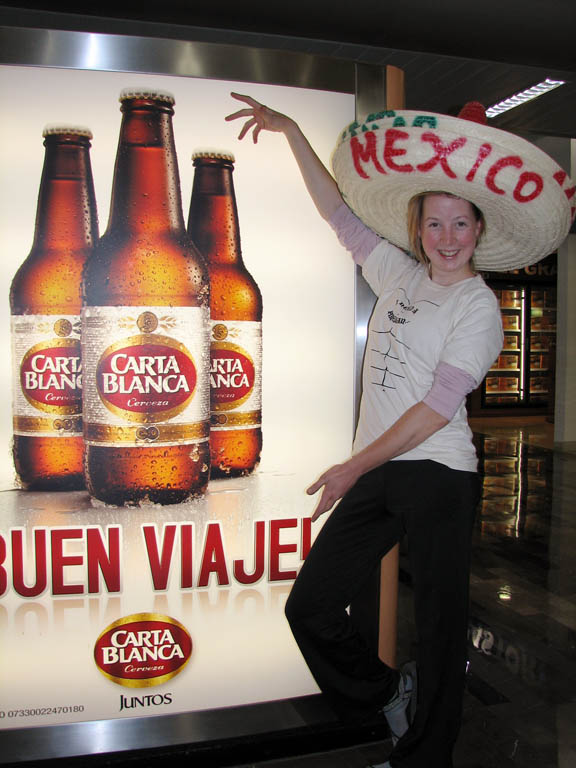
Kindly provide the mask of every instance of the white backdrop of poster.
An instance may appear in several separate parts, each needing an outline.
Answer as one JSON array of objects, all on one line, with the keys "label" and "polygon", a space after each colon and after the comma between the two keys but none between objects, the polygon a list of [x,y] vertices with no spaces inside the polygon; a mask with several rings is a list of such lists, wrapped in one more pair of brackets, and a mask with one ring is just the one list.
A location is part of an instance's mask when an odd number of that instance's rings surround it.
[{"label": "white backdrop of poster", "polygon": [[[283,136],[263,133],[258,144],[236,141],[242,122],[226,123],[224,116],[243,106],[229,97],[230,90],[245,92],[297,119],[323,161],[328,163],[339,130],[353,119],[354,96],[292,88],[162,76],[42,68],[0,67],[1,118],[0,124],[0,246],[2,252],[0,326],[5,352],[0,378],[0,537],[0,728],[190,711],[304,695],[317,691],[283,617],[284,604],[302,555],[314,502],[304,490],[323,469],[349,455],[353,426],[354,286],[353,265],[311,203]],[[174,124],[185,220],[193,182],[192,151],[207,147],[232,151],[236,157],[235,183],[245,264],[262,290],[264,306],[263,422],[264,448],[257,473],[246,479],[212,481],[205,499],[165,508],[126,509],[94,507],[85,493],[26,493],[16,490],[11,455],[11,390],[8,295],[12,277],[31,247],[43,155],[42,128],[50,122],[86,125],[94,132],[91,155],[101,232],[106,228],[120,120],[118,96],[123,87],[144,85],[170,91],[176,98]],[[166,683],[147,689],[122,688],[102,675],[94,661],[94,643],[109,623],[141,611],[171,616],[184,625],[192,637],[193,653],[184,670]],[[120,542],[114,565],[118,583],[90,579],[88,531],[93,529],[106,545],[109,525]],[[15,587],[12,542],[23,540],[24,581],[28,590]],[[261,559],[264,571],[252,584],[239,583],[233,561],[240,560],[250,573]],[[192,541],[192,559],[182,563],[183,540]],[[150,565],[169,541],[161,568]]]}]

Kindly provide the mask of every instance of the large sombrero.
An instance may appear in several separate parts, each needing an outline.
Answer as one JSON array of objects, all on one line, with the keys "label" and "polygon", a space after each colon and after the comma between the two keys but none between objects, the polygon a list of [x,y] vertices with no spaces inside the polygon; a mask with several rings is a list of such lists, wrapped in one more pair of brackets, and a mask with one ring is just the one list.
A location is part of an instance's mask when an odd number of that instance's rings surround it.
[{"label": "large sombrero", "polygon": [[[416,194],[432,191],[448,192],[473,202],[483,212],[487,228],[475,252],[475,267],[485,270],[508,271],[528,266],[554,252],[566,237],[576,211],[576,188],[565,172],[551,157],[531,143],[508,132],[486,125],[482,105],[470,105],[459,117],[413,111],[386,111],[370,115],[365,120],[353,123],[345,129],[333,154],[332,163],[336,180],[346,202],[370,228],[401,248],[408,250],[407,213],[408,202]],[[476,122],[478,108],[482,113],[483,122]]]}]

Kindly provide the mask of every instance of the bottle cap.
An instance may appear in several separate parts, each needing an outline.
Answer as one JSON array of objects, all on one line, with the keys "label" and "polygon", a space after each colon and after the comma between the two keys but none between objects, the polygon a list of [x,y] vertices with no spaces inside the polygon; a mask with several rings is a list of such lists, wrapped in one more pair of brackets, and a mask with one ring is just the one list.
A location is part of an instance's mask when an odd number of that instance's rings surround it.
[{"label": "bottle cap", "polygon": [[53,135],[76,135],[83,136],[92,141],[93,136],[92,131],[88,128],[84,126],[57,124],[49,124],[43,129],[42,136],[45,137]]},{"label": "bottle cap", "polygon": [[175,98],[171,93],[157,89],[140,86],[141,87],[128,87],[123,89],[120,94],[119,99],[120,102],[131,99],[147,99],[159,101],[173,105],[175,102]]},{"label": "bottle cap", "polygon": [[229,151],[214,149],[204,148],[206,149],[198,149],[193,152],[192,156],[192,160],[203,158],[219,159],[229,161],[233,163],[235,162],[235,157],[233,153]]}]

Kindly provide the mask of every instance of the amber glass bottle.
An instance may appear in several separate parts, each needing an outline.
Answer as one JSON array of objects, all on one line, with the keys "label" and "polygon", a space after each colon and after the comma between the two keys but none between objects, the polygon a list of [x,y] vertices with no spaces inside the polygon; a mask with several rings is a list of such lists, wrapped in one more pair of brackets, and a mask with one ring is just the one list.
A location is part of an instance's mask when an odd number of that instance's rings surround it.
[{"label": "amber glass bottle", "polygon": [[211,460],[213,477],[239,476],[252,472],[260,460],[262,445],[261,412],[262,356],[262,296],[257,284],[244,265],[241,250],[237,207],[233,182],[234,158],[230,153],[210,152],[196,152],[193,158],[195,171],[188,226],[188,232],[206,260],[210,272],[211,292],[210,312],[211,316]]},{"label": "amber glass bottle", "polygon": [[83,322],[84,396],[87,488],[96,499],[118,505],[148,502],[164,504],[177,503],[204,493],[209,477],[209,278],[203,260],[189,240],[185,230],[172,123],[174,99],[169,94],[128,89],[121,94],[122,121],[115,169],[109,224],[85,270]]},{"label": "amber glass bottle", "polygon": [[80,345],[81,280],[83,267],[98,236],[97,213],[89,153],[92,135],[88,129],[68,126],[52,126],[44,130],[45,156],[38,201],[34,241],[31,252],[14,277],[10,293],[14,369],[13,452],[18,479],[23,488],[34,490],[70,490],[83,488],[82,391],[82,373]]}]

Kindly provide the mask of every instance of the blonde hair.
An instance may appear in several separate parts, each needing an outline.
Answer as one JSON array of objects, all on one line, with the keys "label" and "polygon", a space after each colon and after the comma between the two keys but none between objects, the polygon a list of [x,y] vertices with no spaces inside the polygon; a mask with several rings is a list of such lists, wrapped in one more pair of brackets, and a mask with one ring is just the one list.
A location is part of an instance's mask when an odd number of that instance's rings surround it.
[{"label": "blonde hair", "polygon": [[[416,195],[410,199],[408,204],[407,219],[408,234],[411,252],[417,260],[429,268],[430,262],[423,249],[420,235],[423,215],[423,207],[424,201],[428,196],[441,195],[457,199],[464,199],[448,192],[436,191],[430,191]],[[471,206],[475,220],[480,223],[480,230],[476,244],[477,244],[487,228],[484,216],[481,211],[474,203],[468,201]],[[471,267],[475,271],[474,265],[472,260]]]}]

